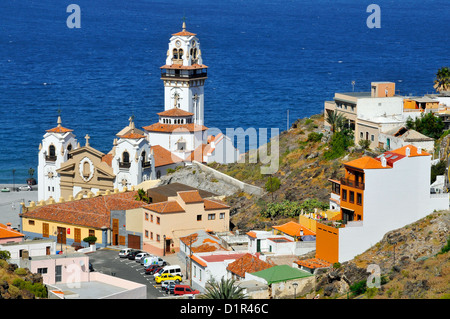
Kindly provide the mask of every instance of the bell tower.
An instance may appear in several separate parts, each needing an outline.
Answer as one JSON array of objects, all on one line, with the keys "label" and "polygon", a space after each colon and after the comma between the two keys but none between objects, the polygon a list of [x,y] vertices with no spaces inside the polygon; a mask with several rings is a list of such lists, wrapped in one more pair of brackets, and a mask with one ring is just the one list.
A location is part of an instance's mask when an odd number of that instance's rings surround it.
[{"label": "bell tower", "polygon": [[178,108],[194,114],[193,118],[195,124],[204,125],[204,84],[207,77],[207,66],[203,64],[200,43],[195,34],[186,30],[186,24],[183,20],[182,31],[171,35],[165,65],[161,67],[161,78],[164,82],[165,102],[165,111],[175,108]]}]

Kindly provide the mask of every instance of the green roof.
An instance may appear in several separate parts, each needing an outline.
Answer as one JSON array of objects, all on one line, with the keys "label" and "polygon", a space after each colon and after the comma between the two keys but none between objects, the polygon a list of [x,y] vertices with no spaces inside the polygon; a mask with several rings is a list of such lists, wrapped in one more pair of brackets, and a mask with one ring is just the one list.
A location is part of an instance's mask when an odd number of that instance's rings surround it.
[{"label": "green roof", "polygon": [[280,265],[256,272],[251,275],[257,276],[266,280],[268,284],[276,283],[277,282],[281,282],[307,277],[313,276],[311,273],[285,265]]}]

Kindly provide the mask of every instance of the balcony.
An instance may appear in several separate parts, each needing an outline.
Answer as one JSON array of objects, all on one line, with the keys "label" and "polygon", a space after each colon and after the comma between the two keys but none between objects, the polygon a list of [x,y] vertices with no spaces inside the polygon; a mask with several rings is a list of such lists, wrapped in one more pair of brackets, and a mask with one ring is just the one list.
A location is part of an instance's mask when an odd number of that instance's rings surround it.
[{"label": "balcony", "polygon": [[57,160],[57,156],[46,155],[45,157],[46,161],[51,162],[55,162]]},{"label": "balcony", "polygon": [[364,184],[365,183],[343,178],[340,179],[341,185],[343,185],[348,186],[362,190],[364,190]]},{"label": "balcony", "polygon": [[151,162],[149,161],[147,162],[142,162],[142,166],[143,168],[147,168],[151,167]]},{"label": "balcony", "polygon": [[203,78],[207,78],[207,73],[205,70],[199,73],[195,73],[191,72],[187,73],[177,72],[174,73],[170,72],[170,73],[166,70],[162,70],[161,73],[161,78],[164,79],[192,79]]},{"label": "balcony", "polygon": [[122,169],[129,169],[131,165],[131,163],[129,162],[119,162],[119,168]]}]

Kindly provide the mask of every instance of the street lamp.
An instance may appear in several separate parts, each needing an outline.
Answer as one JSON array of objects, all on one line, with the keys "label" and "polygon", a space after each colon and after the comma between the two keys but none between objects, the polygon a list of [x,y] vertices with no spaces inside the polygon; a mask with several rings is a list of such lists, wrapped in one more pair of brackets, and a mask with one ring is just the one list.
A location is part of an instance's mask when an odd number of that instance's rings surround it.
[{"label": "street lamp", "polygon": [[298,287],[298,283],[296,282],[295,282],[292,284],[294,288],[294,299],[296,299],[296,288]]}]

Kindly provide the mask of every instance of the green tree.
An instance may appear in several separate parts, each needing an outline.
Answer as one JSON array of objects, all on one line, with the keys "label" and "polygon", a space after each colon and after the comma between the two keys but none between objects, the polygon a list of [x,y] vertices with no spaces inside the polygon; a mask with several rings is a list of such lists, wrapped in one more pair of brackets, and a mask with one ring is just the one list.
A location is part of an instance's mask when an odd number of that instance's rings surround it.
[{"label": "green tree", "polygon": [[430,183],[434,183],[436,180],[436,176],[440,175],[444,175],[446,170],[446,162],[441,160],[436,164],[431,166],[431,179]]},{"label": "green tree", "polygon": [[344,129],[340,131],[333,134],[329,143],[329,149],[323,153],[326,160],[332,160],[343,156],[350,146],[354,145],[353,132],[349,129]]},{"label": "green tree", "polygon": [[450,90],[450,71],[449,67],[443,67],[438,70],[436,74],[436,78],[434,82],[434,88],[435,88],[437,92],[446,91]]},{"label": "green tree", "polygon": [[442,119],[438,116],[436,116],[432,113],[427,113],[424,115],[422,115],[414,120],[412,120],[409,116],[406,122],[406,127],[409,129],[414,129],[420,133],[432,138],[437,139],[441,137],[444,132],[445,125]]},{"label": "green tree", "polygon": [[206,293],[198,297],[201,299],[246,299],[249,297],[244,293],[244,289],[235,285],[236,281],[232,279],[225,279],[222,277],[219,283],[214,280],[209,280],[206,287]]},{"label": "green tree", "polygon": [[135,197],[135,200],[140,201],[142,201],[148,203],[150,202],[149,198],[143,189],[138,189],[137,194]]},{"label": "green tree", "polygon": [[274,192],[280,188],[280,184],[281,184],[280,180],[276,177],[269,176],[267,182],[266,180],[265,186],[266,190],[272,194],[272,202],[274,199]]},{"label": "green tree", "polygon": [[345,126],[346,117],[340,112],[335,111],[333,112],[327,112],[325,120],[330,124],[331,128],[332,133],[342,130]]},{"label": "green tree", "polygon": [[0,250],[0,259],[3,260],[7,260],[11,258],[10,252],[5,250]]}]

